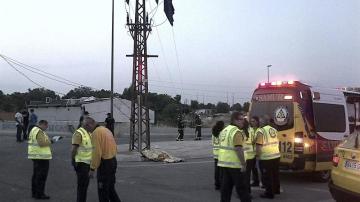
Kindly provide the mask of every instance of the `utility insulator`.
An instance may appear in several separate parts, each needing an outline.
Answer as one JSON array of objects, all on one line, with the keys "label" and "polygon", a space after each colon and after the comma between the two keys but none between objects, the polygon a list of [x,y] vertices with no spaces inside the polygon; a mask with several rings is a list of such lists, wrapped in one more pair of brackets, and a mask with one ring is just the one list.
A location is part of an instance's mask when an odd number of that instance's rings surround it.
[{"label": "utility insulator", "polygon": [[127,11],[127,24],[129,24],[129,13]]},{"label": "utility insulator", "polygon": [[149,17],[147,12],[146,17],[146,23],[150,22],[149,21]]}]

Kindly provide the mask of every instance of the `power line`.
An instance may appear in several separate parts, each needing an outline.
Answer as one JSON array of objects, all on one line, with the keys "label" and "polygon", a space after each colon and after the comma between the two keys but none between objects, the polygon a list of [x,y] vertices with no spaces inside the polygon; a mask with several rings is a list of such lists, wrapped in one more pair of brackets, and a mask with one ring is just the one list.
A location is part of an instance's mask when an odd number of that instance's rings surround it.
[{"label": "power line", "polygon": [[[79,87],[77,86],[82,86],[82,84],[74,82],[63,77],[56,75],[53,74],[42,70],[38,68],[25,64],[19,61],[4,55],[0,54],[2,57],[7,59],[13,63],[19,66],[32,72],[43,76],[50,79],[63,83],[69,85]],[[53,78],[48,77],[50,76],[46,76],[49,75],[53,77],[55,77]],[[35,70],[39,72],[32,71]],[[45,75],[43,74],[47,74],[47,75]],[[55,78],[56,78],[58,79],[53,79]],[[32,69],[34,70],[29,70]],[[64,81],[59,81],[62,80]],[[42,73],[39,73],[40,72]]]},{"label": "power line", "polygon": [[[4,57],[2,56],[4,55],[0,55],[0,57],[2,57],[9,65],[11,67],[15,70],[20,74],[30,81],[31,82],[37,86],[41,88],[47,89],[49,90],[51,89],[46,88],[40,84],[36,82],[29,77],[24,73],[18,69],[12,64]],[[60,92],[54,91],[55,92],[61,95],[65,95],[65,94]]]},{"label": "power line", "polygon": [[176,41],[175,38],[174,28],[172,26],[172,32],[174,47],[176,56],[177,66],[179,73],[180,83],[182,89],[183,86],[182,74],[181,72],[179,58],[177,47]]}]

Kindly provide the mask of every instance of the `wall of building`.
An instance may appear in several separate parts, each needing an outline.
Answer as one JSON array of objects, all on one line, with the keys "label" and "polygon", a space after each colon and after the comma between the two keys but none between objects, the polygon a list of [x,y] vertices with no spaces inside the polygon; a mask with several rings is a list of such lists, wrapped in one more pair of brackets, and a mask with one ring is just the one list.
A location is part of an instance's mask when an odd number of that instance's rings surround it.
[{"label": "wall of building", "polygon": [[38,117],[38,120],[42,120],[42,119],[46,120],[50,122],[59,121],[71,121],[69,122],[75,121],[79,121],[82,112],[81,111],[81,107],[79,106],[77,107],[50,107],[34,108],[35,112],[35,113]]},{"label": "wall of building", "polygon": [[[94,102],[86,103],[82,105],[85,109],[85,110],[89,112],[91,117],[95,119],[98,122],[104,122],[107,116],[106,114],[110,112],[110,100],[105,100],[101,101],[98,101]],[[131,101],[122,99],[114,99],[114,118],[116,122],[127,123],[131,122],[130,121],[131,109]],[[150,123],[154,123],[154,113],[151,109],[149,112],[150,119]]]}]

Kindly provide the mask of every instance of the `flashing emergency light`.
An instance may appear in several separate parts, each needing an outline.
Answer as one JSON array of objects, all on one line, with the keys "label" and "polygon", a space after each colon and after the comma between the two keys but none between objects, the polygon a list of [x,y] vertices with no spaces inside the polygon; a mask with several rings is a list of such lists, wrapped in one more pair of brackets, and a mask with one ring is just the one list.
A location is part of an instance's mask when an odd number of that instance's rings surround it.
[{"label": "flashing emergency light", "polygon": [[275,81],[268,83],[264,82],[259,84],[259,87],[263,88],[264,87],[275,87],[288,86],[292,86],[296,83],[295,82],[294,80],[290,80],[286,81]]},{"label": "flashing emergency light", "polygon": [[292,80],[290,80],[286,82],[290,85],[293,85],[294,83],[294,81]]}]

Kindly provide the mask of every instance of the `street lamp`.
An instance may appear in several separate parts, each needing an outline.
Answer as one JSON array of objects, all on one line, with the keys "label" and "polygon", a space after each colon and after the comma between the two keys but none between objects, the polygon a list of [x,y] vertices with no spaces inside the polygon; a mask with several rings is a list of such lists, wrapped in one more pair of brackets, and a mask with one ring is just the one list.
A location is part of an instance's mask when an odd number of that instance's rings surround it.
[{"label": "street lamp", "polygon": [[114,116],[113,112],[113,108],[114,90],[114,0],[112,0],[112,31],[111,48],[111,89],[110,102],[111,107],[110,108],[111,118],[115,117]]},{"label": "street lamp", "polygon": [[267,70],[268,84],[270,81],[270,67],[273,65],[269,64],[271,65],[267,65]]}]

